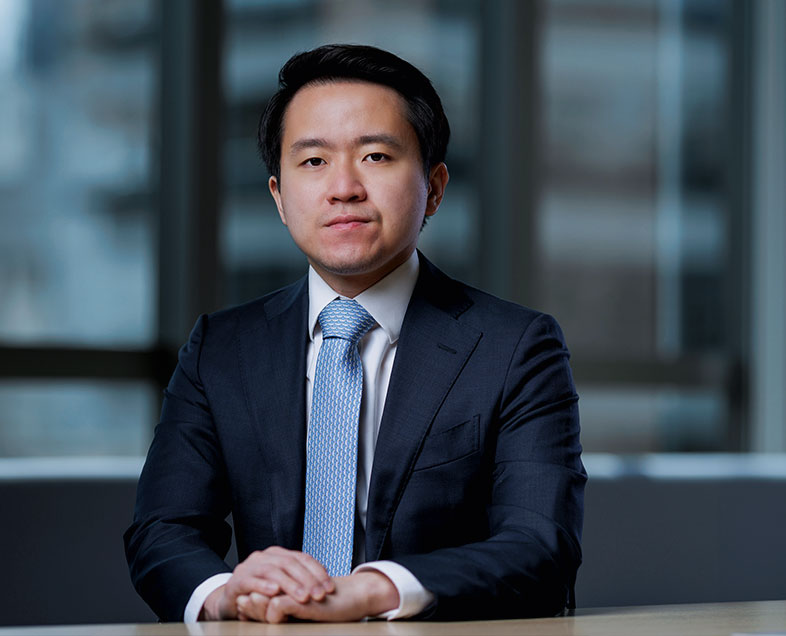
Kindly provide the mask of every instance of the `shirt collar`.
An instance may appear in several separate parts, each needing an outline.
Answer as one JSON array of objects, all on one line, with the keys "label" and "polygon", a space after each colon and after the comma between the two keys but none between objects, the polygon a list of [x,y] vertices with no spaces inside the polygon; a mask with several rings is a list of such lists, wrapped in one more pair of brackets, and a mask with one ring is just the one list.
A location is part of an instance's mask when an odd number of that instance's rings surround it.
[{"label": "shirt collar", "polygon": [[[405,313],[417,280],[419,269],[419,261],[416,249],[406,261],[375,284],[354,298],[369,313],[384,331],[392,345],[398,340]],[[308,329],[309,338],[313,341],[319,315],[324,307],[336,298],[344,298],[330,287],[311,266],[309,266],[308,281],[309,300]]]}]

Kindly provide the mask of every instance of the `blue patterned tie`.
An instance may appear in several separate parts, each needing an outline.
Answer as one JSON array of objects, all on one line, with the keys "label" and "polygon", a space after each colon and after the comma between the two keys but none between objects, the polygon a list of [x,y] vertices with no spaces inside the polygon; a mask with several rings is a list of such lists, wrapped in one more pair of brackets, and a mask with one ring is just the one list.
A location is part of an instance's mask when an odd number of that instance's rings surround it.
[{"label": "blue patterned tie", "polygon": [[323,340],[317,359],[307,443],[305,510],[303,550],[324,565],[331,577],[350,574],[353,549],[359,414],[363,382],[362,366],[358,350],[358,340],[376,324],[374,320],[355,300],[337,299],[327,305],[319,315]]}]

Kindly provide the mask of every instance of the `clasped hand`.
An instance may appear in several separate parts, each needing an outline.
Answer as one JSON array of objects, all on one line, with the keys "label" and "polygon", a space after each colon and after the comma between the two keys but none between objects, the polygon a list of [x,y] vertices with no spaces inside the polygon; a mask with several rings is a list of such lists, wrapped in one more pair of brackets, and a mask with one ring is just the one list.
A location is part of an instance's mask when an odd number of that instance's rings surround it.
[{"label": "clasped hand", "polygon": [[374,616],[399,606],[398,592],[389,578],[377,571],[365,571],[348,576],[331,578],[323,566],[308,554],[275,546],[253,553],[236,567],[228,582],[211,593],[205,601],[200,620],[251,620],[272,623],[286,622],[290,616],[305,620],[338,622],[359,620],[368,616]]}]

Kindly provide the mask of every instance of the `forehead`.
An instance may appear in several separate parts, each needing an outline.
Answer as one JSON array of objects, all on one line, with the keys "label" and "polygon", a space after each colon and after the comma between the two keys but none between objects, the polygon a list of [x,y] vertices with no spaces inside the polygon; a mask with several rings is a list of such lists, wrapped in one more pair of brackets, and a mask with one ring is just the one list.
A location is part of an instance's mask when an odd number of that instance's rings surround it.
[{"label": "forehead", "polygon": [[283,119],[282,145],[286,146],[303,136],[325,137],[346,134],[361,134],[385,132],[397,133],[406,137],[416,135],[407,117],[407,103],[395,89],[382,85],[363,81],[341,80],[306,85],[297,91],[286,108]]}]

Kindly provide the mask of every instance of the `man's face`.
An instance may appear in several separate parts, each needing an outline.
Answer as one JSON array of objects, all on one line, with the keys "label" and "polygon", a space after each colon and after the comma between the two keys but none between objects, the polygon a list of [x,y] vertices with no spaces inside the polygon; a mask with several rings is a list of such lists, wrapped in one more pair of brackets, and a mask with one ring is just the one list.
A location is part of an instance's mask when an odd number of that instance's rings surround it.
[{"label": "man's face", "polygon": [[428,180],[424,174],[419,145],[415,131],[406,118],[406,103],[396,91],[385,86],[364,82],[338,81],[304,87],[297,92],[285,112],[282,141],[280,181],[271,176],[269,185],[282,221],[318,273],[338,292],[354,296],[373,284],[406,260],[415,248],[424,217],[435,214],[449,176],[443,163],[431,169]]}]

